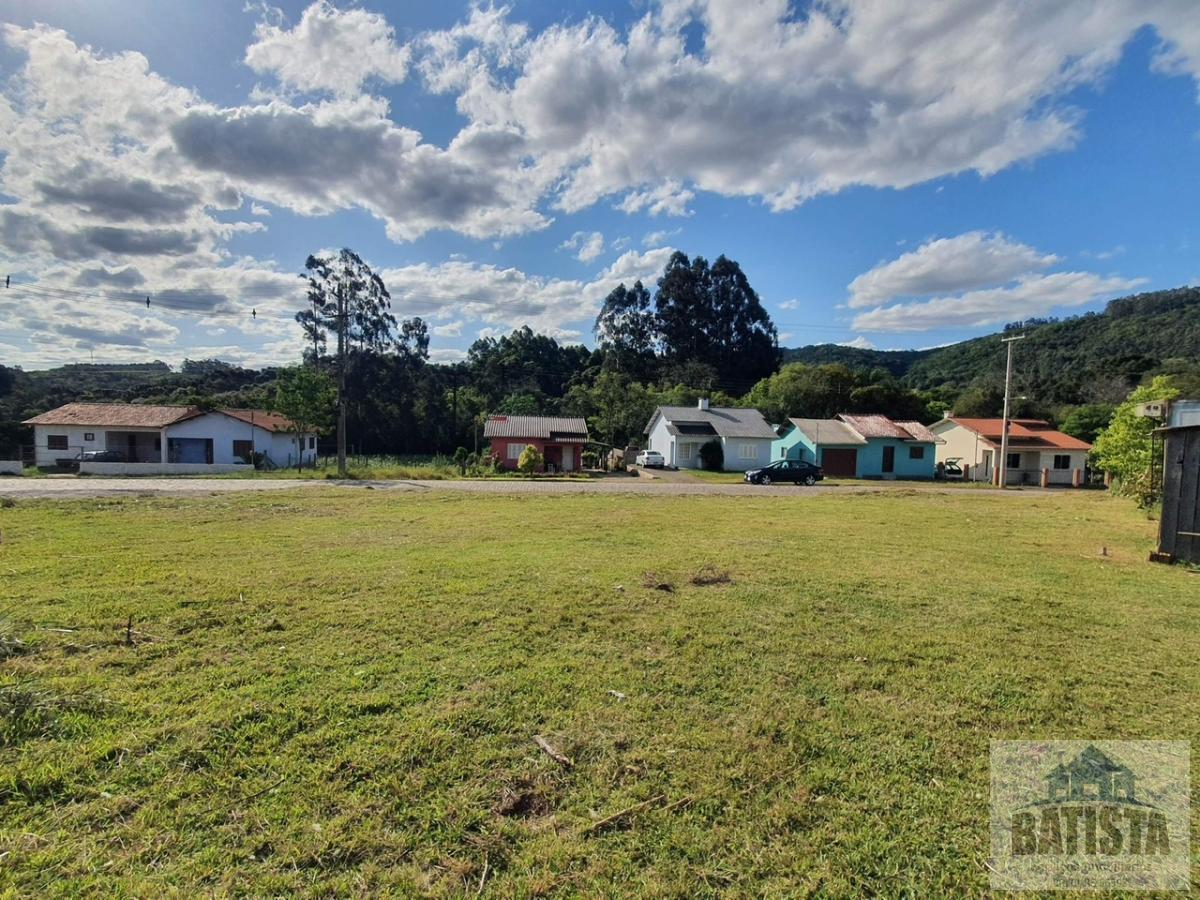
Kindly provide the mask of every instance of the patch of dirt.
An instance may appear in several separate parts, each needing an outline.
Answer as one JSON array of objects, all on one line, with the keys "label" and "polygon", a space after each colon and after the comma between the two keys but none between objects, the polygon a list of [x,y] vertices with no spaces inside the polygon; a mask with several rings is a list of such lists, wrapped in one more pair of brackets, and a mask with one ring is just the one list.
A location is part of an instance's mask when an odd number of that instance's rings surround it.
[{"label": "patch of dirt", "polygon": [[722,584],[729,584],[733,582],[731,575],[727,570],[719,569],[711,565],[707,565],[702,568],[689,579],[691,584],[695,586],[708,586]]},{"label": "patch of dirt", "polygon": [[506,787],[493,808],[493,812],[500,816],[511,818],[533,818],[545,816],[553,812],[553,807],[549,799],[531,779],[520,779],[511,785]]},{"label": "patch of dirt", "polygon": [[644,574],[642,583],[645,588],[671,593],[675,591],[675,587],[674,583],[666,579],[658,573],[650,571]]}]

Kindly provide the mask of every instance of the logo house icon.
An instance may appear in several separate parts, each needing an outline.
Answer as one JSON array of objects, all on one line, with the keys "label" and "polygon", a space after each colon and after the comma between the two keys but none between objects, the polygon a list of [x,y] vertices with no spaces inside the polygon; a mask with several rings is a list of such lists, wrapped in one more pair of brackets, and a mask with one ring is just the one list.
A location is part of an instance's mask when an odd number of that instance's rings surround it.
[{"label": "logo house icon", "polygon": [[1142,856],[1165,855],[1171,853],[1166,815],[1152,805],[1139,801],[1136,796],[1136,776],[1130,768],[1115,761],[1093,745],[1089,745],[1069,762],[1060,761],[1045,777],[1046,796],[1014,812],[1011,827],[1013,855],[1062,855],[1111,856],[1126,854]]}]

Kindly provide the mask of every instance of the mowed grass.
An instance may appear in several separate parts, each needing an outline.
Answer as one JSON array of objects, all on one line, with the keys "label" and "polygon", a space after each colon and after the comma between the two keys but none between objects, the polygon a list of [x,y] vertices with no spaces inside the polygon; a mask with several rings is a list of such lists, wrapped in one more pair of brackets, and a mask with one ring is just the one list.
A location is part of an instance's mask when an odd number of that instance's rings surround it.
[{"label": "mowed grass", "polygon": [[[1097,494],[855,493],[775,497],[493,496],[335,488],[268,495],[20,503],[0,510],[0,589],[9,654],[0,654],[0,702],[25,704],[0,735],[0,890],[25,895],[212,893],[531,895],[963,895],[987,891],[988,740],[995,738],[1194,738],[1200,725],[1200,578],[1186,570],[1146,564],[1155,526],[1125,502]],[[564,767],[533,744],[538,734],[574,763]]]}]

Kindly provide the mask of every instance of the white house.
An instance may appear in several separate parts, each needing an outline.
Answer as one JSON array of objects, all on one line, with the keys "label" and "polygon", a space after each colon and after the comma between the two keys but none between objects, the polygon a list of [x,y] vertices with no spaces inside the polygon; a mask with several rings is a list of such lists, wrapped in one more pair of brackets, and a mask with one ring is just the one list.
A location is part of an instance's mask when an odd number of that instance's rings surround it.
[{"label": "white house", "polygon": [[[1006,483],[1012,485],[1039,485],[1042,471],[1047,469],[1049,484],[1071,485],[1084,475],[1090,444],[1056,430],[1046,421],[1030,419],[1010,419]],[[1000,454],[1003,420],[949,416],[930,426],[929,430],[942,441],[936,445],[936,461],[956,460],[967,468],[967,479],[973,481],[992,482],[996,480],[995,466]]]},{"label": "white house", "polygon": [[298,434],[292,422],[277,414],[261,410],[226,409],[206,411],[195,407],[108,403],[70,403],[25,421],[34,429],[35,465],[48,468],[87,451],[113,451],[120,459],[84,463],[81,470],[102,474],[138,474],[230,471],[249,465],[255,453],[264,455],[279,467],[295,466],[302,458],[307,465],[316,458],[316,435]]},{"label": "white house", "polygon": [[756,409],[710,407],[708,399],[701,398],[696,407],[657,407],[643,433],[648,438],[647,449],[661,453],[667,465],[682,468],[701,468],[700,447],[711,440],[719,440],[723,450],[725,471],[744,471],[768,464],[771,460],[771,448],[777,434]]}]

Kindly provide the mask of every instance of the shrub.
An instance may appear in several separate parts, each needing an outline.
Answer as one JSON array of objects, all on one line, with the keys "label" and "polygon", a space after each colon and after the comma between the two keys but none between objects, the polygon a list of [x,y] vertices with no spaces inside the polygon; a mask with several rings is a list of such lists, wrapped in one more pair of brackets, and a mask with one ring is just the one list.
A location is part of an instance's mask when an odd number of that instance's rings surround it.
[{"label": "shrub", "polygon": [[544,463],[543,455],[532,445],[528,445],[521,454],[518,461],[518,470],[527,475],[530,475],[543,469]]},{"label": "shrub", "polygon": [[581,463],[584,468],[596,468],[599,460],[598,455],[595,451],[586,450],[581,454]]},{"label": "shrub", "polygon": [[707,442],[700,447],[699,453],[701,464],[703,469],[711,471],[722,471],[724,462],[722,445],[718,440],[714,439]]},{"label": "shrub", "polygon": [[454,462],[458,465],[460,474],[465,476],[470,456],[470,452],[465,447],[459,446],[455,451],[453,457]]}]

